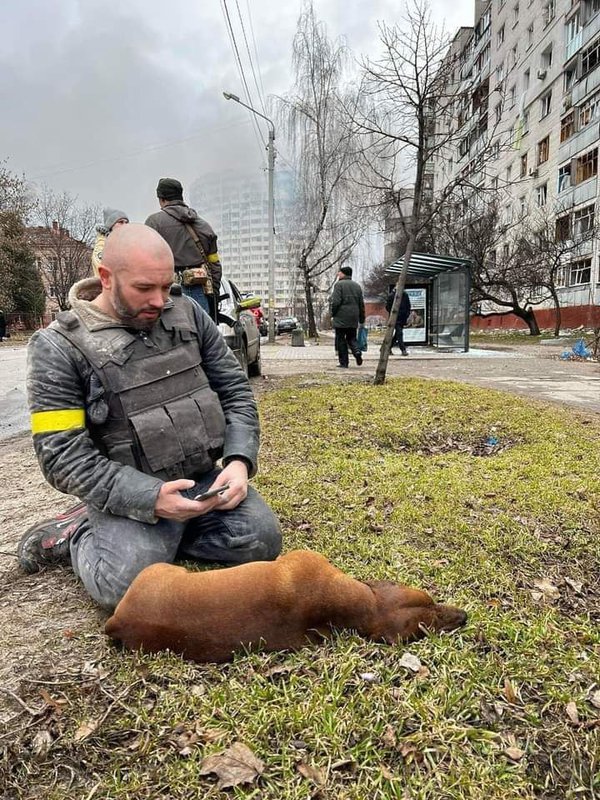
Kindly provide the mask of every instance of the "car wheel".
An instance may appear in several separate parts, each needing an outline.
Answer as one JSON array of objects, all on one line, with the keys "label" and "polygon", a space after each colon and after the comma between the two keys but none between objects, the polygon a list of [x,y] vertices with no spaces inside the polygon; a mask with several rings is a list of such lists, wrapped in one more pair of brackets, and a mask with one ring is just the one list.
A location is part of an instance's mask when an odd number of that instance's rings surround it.
[{"label": "car wheel", "polygon": [[260,347],[258,353],[256,360],[250,364],[248,364],[248,375],[252,377],[259,377],[262,373],[261,362],[261,358]]},{"label": "car wheel", "polygon": [[249,372],[248,363],[247,346],[245,341],[242,341],[240,348],[237,354],[238,360],[243,371],[247,377]]}]

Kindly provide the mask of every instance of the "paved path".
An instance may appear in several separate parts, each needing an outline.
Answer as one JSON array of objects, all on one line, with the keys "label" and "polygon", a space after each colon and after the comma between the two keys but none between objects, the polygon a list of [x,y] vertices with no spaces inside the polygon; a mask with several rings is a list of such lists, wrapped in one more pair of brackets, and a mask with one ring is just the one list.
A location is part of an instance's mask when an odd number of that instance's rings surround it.
[{"label": "paved path", "polygon": [[[473,349],[468,353],[442,353],[412,346],[409,357],[391,356],[387,376],[415,376],[463,381],[594,412],[600,412],[600,365],[596,363],[561,361],[556,358],[561,349],[525,345],[504,350]],[[379,355],[379,346],[373,346],[365,353],[362,368],[352,364],[348,370],[338,369],[331,337],[323,336],[321,344],[302,347],[292,347],[280,340],[273,346],[264,341],[262,345],[263,374],[267,376],[306,375],[318,373],[330,374],[337,379],[367,378],[374,375]],[[25,396],[26,349],[24,345],[0,347],[0,440],[29,430]]]}]

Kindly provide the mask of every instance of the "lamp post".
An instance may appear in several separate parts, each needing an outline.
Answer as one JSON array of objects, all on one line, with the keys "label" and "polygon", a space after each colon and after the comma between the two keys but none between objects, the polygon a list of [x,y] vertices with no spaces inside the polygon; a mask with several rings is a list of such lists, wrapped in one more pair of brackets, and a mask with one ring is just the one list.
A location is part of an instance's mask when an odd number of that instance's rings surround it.
[{"label": "lamp post", "polygon": [[274,244],[274,176],[275,150],[274,146],[275,134],[274,123],[269,118],[241,100],[238,96],[227,92],[222,92],[225,99],[234,101],[246,108],[256,115],[266,120],[269,125],[269,132],[267,149],[268,153],[268,269],[268,300],[269,304],[268,327],[268,339],[271,344],[275,342],[275,267]]}]

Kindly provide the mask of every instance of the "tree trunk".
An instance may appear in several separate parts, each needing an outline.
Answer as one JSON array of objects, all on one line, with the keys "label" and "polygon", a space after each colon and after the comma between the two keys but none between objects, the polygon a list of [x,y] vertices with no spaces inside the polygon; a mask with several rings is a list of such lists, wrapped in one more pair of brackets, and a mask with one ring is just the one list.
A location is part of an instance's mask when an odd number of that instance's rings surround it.
[{"label": "tree trunk", "polygon": [[540,336],[540,331],[533,309],[531,307],[524,309],[519,307],[515,307],[512,313],[523,320],[528,326],[530,335],[535,336]]},{"label": "tree trunk", "polygon": [[315,339],[318,335],[314,311],[313,298],[309,277],[304,270],[303,274],[304,277],[307,319],[308,321],[308,336]]},{"label": "tree trunk", "polygon": [[402,269],[398,277],[395,288],[396,292],[393,305],[389,315],[386,332],[380,350],[380,355],[374,379],[374,385],[383,385],[385,381],[388,362],[395,330],[396,323],[408,272],[410,260],[413,251],[415,240],[414,231],[411,231],[404,256],[404,260]]},{"label": "tree trunk", "polygon": [[560,302],[558,295],[554,287],[550,287],[551,295],[554,303],[555,313],[555,321],[554,336],[557,337],[560,335],[562,320]]}]

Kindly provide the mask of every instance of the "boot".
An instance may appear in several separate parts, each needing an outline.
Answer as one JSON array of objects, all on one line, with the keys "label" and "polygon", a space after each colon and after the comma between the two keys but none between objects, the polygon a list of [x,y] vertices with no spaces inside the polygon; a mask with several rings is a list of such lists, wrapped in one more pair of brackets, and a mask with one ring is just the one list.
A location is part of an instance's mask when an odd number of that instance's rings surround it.
[{"label": "boot", "polygon": [[71,561],[69,545],[72,537],[87,516],[87,509],[85,503],[80,503],[67,511],[33,526],[26,531],[18,545],[17,556],[19,564],[26,573],[35,573],[48,566],[59,565],[69,565]]}]

